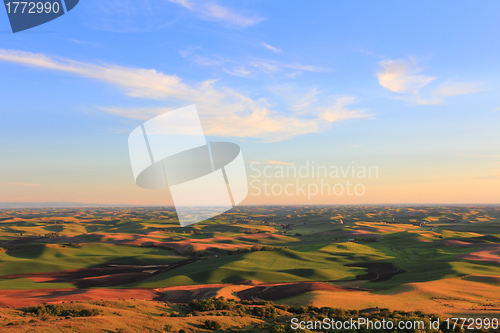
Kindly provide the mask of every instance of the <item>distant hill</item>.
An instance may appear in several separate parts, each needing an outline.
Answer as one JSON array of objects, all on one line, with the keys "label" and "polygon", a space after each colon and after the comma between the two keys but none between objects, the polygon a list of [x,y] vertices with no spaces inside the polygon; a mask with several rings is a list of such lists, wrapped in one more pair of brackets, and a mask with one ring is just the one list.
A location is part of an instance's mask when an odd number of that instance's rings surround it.
[{"label": "distant hill", "polygon": [[108,204],[79,203],[77,202],[0,202],[0,209],[11,208],[53,208],[76,207],[132,207],[135,205],[116,204],[112,205]]}]

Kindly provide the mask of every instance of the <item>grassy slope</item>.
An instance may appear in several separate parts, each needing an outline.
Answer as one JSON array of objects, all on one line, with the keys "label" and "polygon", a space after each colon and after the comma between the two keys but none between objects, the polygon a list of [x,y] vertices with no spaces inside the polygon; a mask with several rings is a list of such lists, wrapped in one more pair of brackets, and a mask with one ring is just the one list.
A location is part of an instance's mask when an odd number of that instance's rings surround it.
[{"label": "grassy slope", "polygon": [[[180,260],[180,258],[169,256],[173,253],[167,249],[153,248],[146,248],[123,246],[119,246],[108,244],[88,243],[75,248],[71,247],[65,247],[58,245],[47,245],[41,244],[34,247],[30,247],[12,251],[0,252],[0,275],[6,275],[39,272],[47,272],[82,268],[105,263],[126,264],[163,264]],[[70,287],[73,285],[67,284],[41,283],[30,282],[28,279],[17,279],[13,280],[0,280],[0,289],[20,289],[12,287],[18,283],[19,287],[36,289],[37,288],[49,288]]]},{"label": "grassy slope", "polygon": [[[213,240],[212,244],[216,249],[218,244],[287,246],[286,250],[227,255],[227,250],[210,250],[219,257],[193,263],[155,277],[134,286],[139,287],[157,287],[183,284],[236,282],[248,279],[273,282],[313,280],[349,280],[364,272],[363,268],[345,267],[344,264],[377,261],[391,262],[408,273],[393,276],[389,281],[373,283],[365,282],[364,287],[380,290],[395,288],[403,284],[430,281],[446,278],[470,275],[492,276],[500,274],[499,268],[494,265],[455,259],[457,254],[471,251],[475,248],[445,245],[439,241],[449,239],[477,242],[493,242],[496,238],[484,239],[481,235],[500,236],[500,210],[495,208],[441,207],[420,208],[394,207],[316,207],[306,208],[298,207],[265,207],[239,208],[214,220],[201,223],[182,229],[174,220],[168,219],[172,212],[140,211],[98,212],[90,213],[84,211],[69,218],[62,211],[59,217],[48,218],[43,214],[33,214],[27,220],[1,222],[0,238],[15,239],[18,231],[29,233],[59,232],[63,235],[69,235],[117,233],[130,237],[137,234],[161,240],[148,232],[157,231],[168,237],[165,241],[240,236],[250,232],[271,232],[287,236],[250,239]],[[76,249],[46,246],[35,249],[10,251],[0,254],[0,275],[40,271],[51,271],[84,267],[108,262],[127,263],[158,263],[177,259],[168,257],[168,251],[151,248],[120,247],[104,244],[99,245],[89,244]],[[360,231],[386,236],[375,242],[348,243],[344,241],[351,236],[315,235],[320,232]],[[431,225],[420,227],[409,224],[385,224],[378,221],[392,221],[404,223],[410,221],[433,221]],[[444,218],[464,220],[460,223],[439,223]],[[271,225],[266,225],[259,221],[272,216]],[[65,224],[51,224],[47,221],[65,220]],[[281,228],[281,224],[290,225],[293,231]],[[338,224],[339,219],[344,219],[345,225]],[[299,232],[304,236],[293,236]]]},{"label": "grassy slope", "polygon": [[223,256],[189,264],[173,271],[167,272],[144,282],[134,285],[134,287],[156,287],[189,284],[229,283],[240,282],[246,280],[254,280],[272,282],[314,281],[327,281],[353,278],[358,274],[362,274],[363,270],[359,268],[342,266],[360,260],[366,261],[383,259],[387,257],[365,245],[352,243],[341,243],[343,244],[301,246],[296,249],[282,249],[278,251],[258,251],[250,253]]}]

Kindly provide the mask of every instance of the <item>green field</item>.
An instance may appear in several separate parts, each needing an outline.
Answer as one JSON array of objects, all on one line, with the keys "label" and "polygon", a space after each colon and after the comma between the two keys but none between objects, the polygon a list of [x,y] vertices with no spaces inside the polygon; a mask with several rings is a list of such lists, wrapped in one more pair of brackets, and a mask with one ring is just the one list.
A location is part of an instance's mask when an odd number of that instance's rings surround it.
[{"label": "green field", "polygon": [[[179,226],[172,208],[140,208],[28,209],[0,211],[0,288],[4,290],[73,287],[69,282],[48,282],[29,278],[29,274],[91,268],[100,265],[167,265],[182,263],[173,269],[158,270],[148,276],[109,286],[113,288],[153,288],[205,284],[276,283],[308,281],[322,281],[338,286],[368,290],[374,295],[395,295],[415,288],[453,279],[476,286],[500,286],[500,208],[496,206],[418,206],[414,207],[392,206],[262,206],[238,208],[207,221],[183,228]],[[12,274],[26,274],[15,279],[1,278]],[[313,299],[312,293],[294,299]]]}]

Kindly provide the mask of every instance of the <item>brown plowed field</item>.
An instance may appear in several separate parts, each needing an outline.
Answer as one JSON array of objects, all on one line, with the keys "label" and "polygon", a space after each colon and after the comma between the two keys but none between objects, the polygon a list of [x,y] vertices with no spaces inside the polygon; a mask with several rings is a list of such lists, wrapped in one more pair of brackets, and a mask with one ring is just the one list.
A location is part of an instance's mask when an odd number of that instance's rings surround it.
[{"label": "brown plowed field", "polygon": [[321,290],[326,291],[347,291],[350,289],[347,289],[320,282],[301,282],[295,283],[277,285],[263,286],[261,285],[247,289],[238,292],[238,297],[245,300],[256,300],[260,299],[265,300],[276,300],[295,296],[312,291],[317,291]]}]

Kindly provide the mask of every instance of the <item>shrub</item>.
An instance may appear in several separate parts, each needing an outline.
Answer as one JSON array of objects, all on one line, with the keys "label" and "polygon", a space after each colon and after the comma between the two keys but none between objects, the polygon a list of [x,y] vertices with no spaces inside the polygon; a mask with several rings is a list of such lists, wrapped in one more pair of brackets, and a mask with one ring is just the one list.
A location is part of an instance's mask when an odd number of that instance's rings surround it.
[{"label": "shrub", "polygon": [[263,318],[275,318],[279,316],[279,313],[274,306],[275,305],[268,304],[264,307],[253,307],[252,311],[254,315]]},{"label": "shrub", "polygon": [[253,245],[251,248],[252,251],[260,251],[262,248],[262,246],[258,245]]},{"label": "shrub", "polygon": [[213,320],[205,320],[204,325],[205,328],[212,330],[220,330],[222,329],[222,325],[218,322]]},{"label": "shrub", "polygon": [[100,310],[91,308],[92,309],[82,309],[66,308],[60,305],[52,304],[48,304],[50,305],[45,305],[25,308],[21,309],[25,314],[29,314],[28,313],[44,318],[48,316],[60,316],[64,317],[68,316],[77,317],[88,317],[100,315],[101,311]]},{"label": "shrub", "polygon": [[233,308],[237,303],[233,300],[225,300],[225,298],[221,296],[220,298],[213,297],[209,299],[201,300],[199,301],[195,299],[189,302],[189,307],[195,310],[200,311],[224,310],[229,310]]}]

